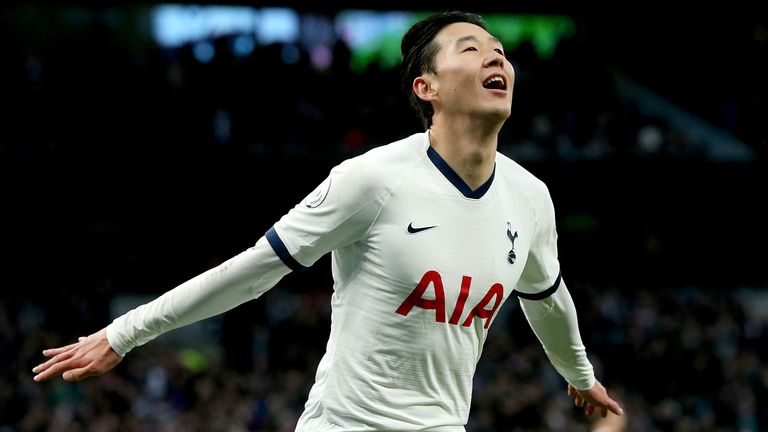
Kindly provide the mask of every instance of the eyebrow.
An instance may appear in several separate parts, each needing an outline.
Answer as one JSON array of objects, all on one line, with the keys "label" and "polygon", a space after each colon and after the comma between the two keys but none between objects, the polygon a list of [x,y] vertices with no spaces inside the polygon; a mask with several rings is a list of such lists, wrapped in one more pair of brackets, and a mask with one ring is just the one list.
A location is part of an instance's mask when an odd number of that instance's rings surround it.
[{"label": "eyebrow", "polygon": [[[478,38],[473,35],[468,35],[459,38],[455,41],[456,45],[461,44],[469,41],[473,41],[478,42]],[[502,46],[501,42],[498,38],[491,36],[490,35],[489,40],[490,40]]]}]

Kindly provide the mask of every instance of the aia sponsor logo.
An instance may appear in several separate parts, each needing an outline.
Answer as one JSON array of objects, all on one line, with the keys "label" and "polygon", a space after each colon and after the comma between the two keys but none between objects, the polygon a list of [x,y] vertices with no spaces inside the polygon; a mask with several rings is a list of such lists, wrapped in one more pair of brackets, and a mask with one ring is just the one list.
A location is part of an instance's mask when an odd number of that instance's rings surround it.
[{"label": "aia sponsor logo", "polygon": [[[491,320],[503,300],[504,287],[499,283],[493,284],[479,302],[471,308],[462,321],[466,306],[466,302],[470,292],[472,278],[466,275],[462,277],[460,294],[448,320],[448,324],[459,325],[460,321],[462,327],[469,327],[475,318],[485,320],[484,328],[489,328]],[[396,313],[406,316],[416,307],[435,311],[435,322],[446,323],[446,308],[443,282],[440,274],[436,271],[430,270],[425,273],[418,284],[397,309]],[[434,293],[434,299],[423,297],[430,285]]]}]

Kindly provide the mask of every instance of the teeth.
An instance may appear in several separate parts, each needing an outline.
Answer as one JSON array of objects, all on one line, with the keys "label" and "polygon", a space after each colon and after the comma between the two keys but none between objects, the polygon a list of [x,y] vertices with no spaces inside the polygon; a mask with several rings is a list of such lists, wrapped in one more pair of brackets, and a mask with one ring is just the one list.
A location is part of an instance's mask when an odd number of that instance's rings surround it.
[{"label": "teeth", "polygon": [[495,76],[489,79],[484,82],[484,85],[487,85],[493,82],[499,82],[504,83],[504,79],[500,76]]}]

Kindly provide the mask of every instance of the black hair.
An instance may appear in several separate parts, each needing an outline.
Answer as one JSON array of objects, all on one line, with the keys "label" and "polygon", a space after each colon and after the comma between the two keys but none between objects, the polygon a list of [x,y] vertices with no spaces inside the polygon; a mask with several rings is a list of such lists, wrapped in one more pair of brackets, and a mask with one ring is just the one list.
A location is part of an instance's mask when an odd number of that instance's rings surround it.
[{"label": "black hair", "polygon": [[401,84],[411,107],[417,112],[426,130],[431,126],[434,110],[430,102],[421,100],[412,90],[412,83],[415,78],[426,72],[436,73],[435,57],[440,48],[434,40],[435,36],[445,27],[453,23],[464,22],[470,23],[487,30],[486,24],[483,18],[479,15],[472,13],[457,11],[449,11],[429,16],[422,19],[413,24],[404,35],[401,42],[401,51],[403,58],[401,66]]}]

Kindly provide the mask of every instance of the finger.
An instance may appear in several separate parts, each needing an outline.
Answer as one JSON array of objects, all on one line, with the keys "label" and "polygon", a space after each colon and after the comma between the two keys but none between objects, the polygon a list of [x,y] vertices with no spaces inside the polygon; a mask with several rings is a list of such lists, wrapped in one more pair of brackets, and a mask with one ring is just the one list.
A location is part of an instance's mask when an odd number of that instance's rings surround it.
[{"label": "finger", "polygon": [[609,411],[617,415],[623,415],[623,410],[617,402],[610,398],[606,398],[606,400],[596,404],[601,407],[604,413],[603,417],[607,416],[607,412]]},{"label": "finger", "polygon": [[607,417],[608,412],[608,408],[607,407],[603,407],[601,410],[601,415],[603,418]]},{"label": "finger", "polygon": [[[615,401],[611,399],[606,405],[606,408],[612,412],[617,415],[623,415],[623,410],[616,401]],[[606,414],[607,416],[607,411]]]},{"label": "finger", "polygon": [[45,381],[55,376],[65,372],[71,369],[83,366],[73,359],[69,359],[53,365],[48,368],[37,375],[33,378],[35,381],[40,382]]},{"label": "finger", "polygon": [[64,352],[65,352],[75,347],[79,342],[71,344],[61,347],[54,348],[48,349],[46,349],[42,351],[43,355],[47,357],[52,357]]},{"label": "finger", "polygon": [[78,338],[78,342],[80,342],[84,340],[85,339],[87,338],[82,336]]},{"label": "finger", "polygon": [[569,383],[567,390],[569,397],[574,397],[576,393],[575,388],[571,385]]},{"label": "finger", "polygon": [[574,401],[576,406],[579,407],[583,407],[584,403],[584,399],[577,395]]},{"label": "finger", "polygon": [[33,380],[37,382],[42,382],[47,380],[57,375],[62,371],[67,370],[68,366],[68,362],[66,363],[61,363],[55,364],[50,367],[43,370],[33,377]]},{"label": "finger", "polygon": [[588,404],[585,409],[585,413],[587,416],[591,416],[594,412],[595,410],[595,406],[591,404]]},{"label": "finger", "polygon": [[73,353],[69,352],[64,352],[33,368],[32,371],[34,373],[39,373],[45,371],[52,366],[56,364],[69,359],[72,357]]}]

